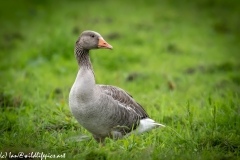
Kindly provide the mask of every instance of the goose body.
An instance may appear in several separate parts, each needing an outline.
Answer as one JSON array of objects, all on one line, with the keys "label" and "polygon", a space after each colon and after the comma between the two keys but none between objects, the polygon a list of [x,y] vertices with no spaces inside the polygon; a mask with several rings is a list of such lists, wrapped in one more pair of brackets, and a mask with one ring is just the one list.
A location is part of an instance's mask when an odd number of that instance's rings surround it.
[{"label": "goose body", "polygon": [[84,31],[77,40],[75,48],[75,56],[77,60],[79,67],[78,73],[69,95],[69,106],[71,111],[73,115],[82,126],[89,131],[98,142],[104,142],[105,137],[109,137],[115,139],[121,138],[130,134],[135,133],[139,134],[160,126],[164,127],[164,125],[155,122],[154,120],[150,119],[148,115],[141,105],[136,102],[131,95],[122,89],[114,86],[106,85],[97,85],[95,82],[95,78],[89,55],[89,50],[101,48],[112,49],[112,46],[107,43],[102,37],[99,33],[92,31]]}]

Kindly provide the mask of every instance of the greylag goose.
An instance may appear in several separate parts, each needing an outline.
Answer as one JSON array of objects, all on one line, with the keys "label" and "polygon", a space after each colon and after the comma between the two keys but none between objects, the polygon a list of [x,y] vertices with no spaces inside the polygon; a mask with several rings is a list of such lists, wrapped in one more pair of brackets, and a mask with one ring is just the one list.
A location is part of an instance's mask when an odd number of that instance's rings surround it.
[{"label": "greylag goose", "polygon": [[148,114],[146,112],[139,103],[136,102],[131,95],[122,89],[114,86],[106,85],[99,85],[95,83],[95,78],[93,68],[90,59],[89,54],[89,50],[94,49],[114,49],[111,45],[106,42],[100,34],[94,31],[84,31],[80,36],[76,42],[75,49],[75,56],[77,60],[79,67],[78,73],[69,95],[69,106],[72,114],[82,126],[90,132],[91,132],[95,140],[100,143],[104,143],[105,138],[108,137],[114,139],[118,139],[129,135],[133,133],[140,134],[147,131],[157,127],[164,127],[164,125],[160,124],[149,118]]}]

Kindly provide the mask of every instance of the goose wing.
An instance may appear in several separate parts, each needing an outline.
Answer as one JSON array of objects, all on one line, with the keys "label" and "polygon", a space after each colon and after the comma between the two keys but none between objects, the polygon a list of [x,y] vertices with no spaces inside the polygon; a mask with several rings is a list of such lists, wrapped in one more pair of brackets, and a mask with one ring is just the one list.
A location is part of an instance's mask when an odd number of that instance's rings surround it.
[{"label": "goose wing", "polygon": [[146,118],[149,117],[147,113],[140,104],[135,101],[131,95],[122,89],[114,86],[108,85],[99,85],[103,92],[105,94],[111,97],[116,101],[119,103],[118,107],[120,107],[125,110],[131,112],[129,111],[133,112],[134,116],[136,116],[140,119]]},{"label": "goose wing", "polygon": [[114,131],[121,132],[122,135],[125,135],[138,127],[141,119],[147,118],[149,117],[148,115],[141,105],[135,101],[131,95],[122,89],[114,86],[106,85],[98,85],[100,88],[103,94],[107,96],[110,100],[114,101],[116,105],[112,109],[113,113],[111,117],[112,125]]}]

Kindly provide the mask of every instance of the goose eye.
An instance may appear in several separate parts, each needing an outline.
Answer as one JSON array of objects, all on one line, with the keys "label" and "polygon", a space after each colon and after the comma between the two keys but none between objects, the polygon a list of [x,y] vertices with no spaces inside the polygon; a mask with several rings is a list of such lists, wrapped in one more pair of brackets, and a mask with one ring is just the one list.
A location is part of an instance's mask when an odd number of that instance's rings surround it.
[{"label": "goose eye", "polygon": [[94,35],[89,35],[93,38],[94,38]]}]

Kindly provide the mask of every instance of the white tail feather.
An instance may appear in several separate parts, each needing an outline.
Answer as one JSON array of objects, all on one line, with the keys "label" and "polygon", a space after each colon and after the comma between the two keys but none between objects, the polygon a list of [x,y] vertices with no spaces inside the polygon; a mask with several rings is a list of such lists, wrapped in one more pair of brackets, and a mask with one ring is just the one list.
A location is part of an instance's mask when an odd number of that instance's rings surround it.
[{"label": "white tail feather", "polygon": [[146,132],[155,128],[161,127],[165,127],[165,126],[161,124],[156,122],[153,120],[149,118],[144,118],[146,119],[141,119],[140,122],[139,126],[134,130],[126,135],[127,136],[128,136],[134,133],[135,134],[140,134],[144,132]]}]

